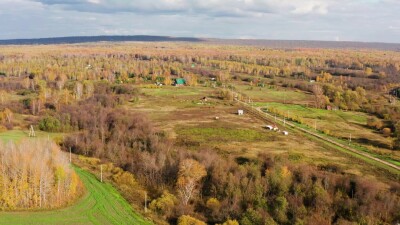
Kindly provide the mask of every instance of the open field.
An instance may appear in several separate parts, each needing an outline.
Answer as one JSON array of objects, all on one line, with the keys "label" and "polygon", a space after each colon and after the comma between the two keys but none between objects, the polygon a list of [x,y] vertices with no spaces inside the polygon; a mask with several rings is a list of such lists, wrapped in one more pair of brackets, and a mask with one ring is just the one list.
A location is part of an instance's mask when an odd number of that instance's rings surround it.
[{"label": "open field", "polygon": [[87,193],[78,203],[66,208],[48,211],[28,212],[0,212],[0,223],[5,225],[14,224],[24,225],[25,224],[36,224],[40,225],[51,224],[51,225],[58,224],[73,224],[77,225],[82,224],[94,224],[92,225],[113,224],[117,225],[124,224],[152,224],[151,222],[147,221],[133,211],[131,206],[120,195],[113,186],[107,183],[102,183],[97,180],[95,176],[79,168],[75,167],[75,170],[78,174],[86,187]]},{"label": "open field", "polygon": [[141,89],[143,94],[160,97],[161,96],[167,96],[171,97],[184,96],[198,95],[207,91],[209,89],[200,86],[196,87],[185,87],[165,86],[161,86],[163,87],[151,88],[143,88]]},{"label": "open field", "polygon": [[312,100],[312,95],[299,90],[295,90],[279,88],[275,87],[276,88],[269,88],[268,85],[264,87],[258,87],[246,85],[238,84],[240,85],[234,85],[237,91],[244,94],[249,97],[254,101],[261,101],[259,100],[270,102],[284,102],[288,103],[299,102],[307,102]]},{"label": "open field", "polygon": [[[307,127],[302,126],[302,125],[295,122],[286,122],[281,118],[276,119],[281,125],[286,126],[285,128],[292,131],[299,132],[304,136],[312,136],[312,138],[326,145],[333,147],[338,150],[351,155],[355,157],[363,160],[375,166],[387,169],[389,171],[398,176],[400,173],[398,165],[399,165],[398,161],[383,159],[375,155],[363,152],[362,150],[353,146],[347,146],[347,144],[326,135],[313,131]],[[246,111],[252,115],[263,120],[273,121],[273,115],[268,113],[263,114],[262,110],[257,108],[253,108],[249,105],[243,102],[239,102],[248,110]]]},{"label": "open field", "polygon": [[[24,138],[29,138],[29,131],[19,130],[8,130],[10,131],[0,132],[0,141],[6,142],[11,141],[18,141]],[[64,133],[51,133],[40,131],[35,131],[36,135],[36,138],[48,138],[55,139],[62,138],[63,134]]]},{"label": "open field", "polygon": [[307,107],[303,105],[293,104],[285,104],[272,102],[270,103],[255,103],[254,106],[264,106],[268,109],[275,108],[282,111],[287,112],[289,109],[289,112],[302,117],[306,119],[318,119],[322,121],[327,120],[325,121],[340,122],[344,122],[357,124],[362,125],[366,125],[367,119],[369,115],[361,112],[347,111],[338,110],[334,111],[329,111],[329,110]]},{"label": "open field", "polygon": [[384,155],[389,154],[396,159],[400,159],[400,153],[382,148],[390,146],[392,142],[392,138],[385,137],[381,134],[367,127],[367,119],[372,116],[362,112],[347,111],[335,110],[337,111],[332,111],[321,109],[311,108],[301,105],[275,103],[255,103],[254,105],[258,107],[264,108],[270,111],[277,110],[286,116],[289,112],[289,117],[296,116],[302,118],[303,124],[316,129],[325,133],[328,133],[340,139],[348,140],[351,133],[352,142],[362,145],[370,150]]},{"label": "open field", "polygon": [[[237,115],[238,106],[219,100],[215,96],[216,92],[214,88],[202,88],[202,92],[196,94],[188,95],[183,94],[177,98],[161,95],[155,98],[150,93],[140,97],[139,102],[126,106],[148,115],[155,124],[157,128],[166,132],[171,137],[175,139],[177,145],[186,148],[193,150],[206,149],[213,149],[219,153],[232,155],[235,157],[241,157],[256,158],[259,153],[266,153],[275,155],[280,154],[284,154],[299,162],[305,162],[317,165],[330,163],[334,163],[341,166],[346,172],[359,175],[362,174],[369,177],[373,177],[376,171],[365,163],[354,163],[354,159],[348,157],[347,155],[335,150],[330,146],[320,144],[311,137],[306,137],[295,132],[286,137],[280,133],[268,131],[262,127],[266,124],[265,123],[246,114],[242,116]],[[178,87],[181,93],[190,93],[191,87]],[[203,104],[198,101],[203,96],[209,96],[208,102]],[[351,112],[340,115],[351,121],[352,117]],[[365,122],[362,114],[354,121],[360,123]],[[216,121],[215,117],[220,117]]]}]

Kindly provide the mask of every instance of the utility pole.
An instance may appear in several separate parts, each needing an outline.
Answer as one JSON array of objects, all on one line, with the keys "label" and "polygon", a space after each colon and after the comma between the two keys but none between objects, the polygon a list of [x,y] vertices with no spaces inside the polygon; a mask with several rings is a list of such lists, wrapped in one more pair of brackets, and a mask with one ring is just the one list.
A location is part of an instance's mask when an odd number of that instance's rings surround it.
[{"label": "utility pole", "polygon": [[235,100],[234,97],[233,87],[231,87],[232,99],[233,102]]},{"label": "utility pole", "polygon": [[284,126],[285,128],[286,121],[284,116],[283,123],[284,121]]},{"label": "utility pole", "polygon": [[30,125],[29,137],[35,137],[36,136],[33,126],[34,125]]},{"label": "utility pole", "polygon": [[145,192],[145,213],[147,213],[147,192]]},{"label": "utility pole", "polygon": [[71,164],[72,163],[72,159],[71,146],[69,149],[70,163]]},{"label": "utility pole", "polygon": [[350,132],[349,139],[349,144],[350,146],[352,136]]},{"label": "utility pole", "polygon": [[100,166],[101,168],[101,182],[103,182],[103,172],[102,165]]}]

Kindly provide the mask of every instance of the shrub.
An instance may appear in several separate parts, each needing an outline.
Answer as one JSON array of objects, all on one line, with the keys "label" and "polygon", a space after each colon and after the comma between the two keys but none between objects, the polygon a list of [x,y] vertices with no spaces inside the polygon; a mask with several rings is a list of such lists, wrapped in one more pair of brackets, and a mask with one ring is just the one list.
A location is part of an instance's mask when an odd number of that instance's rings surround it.
[{"label": "shrub", "polygon": [[206,225],[206,223],[190,216],[186,215],[181,215],[183,216],[179,217],[178,221],[178,225]]},{"label": "shrub", "polygon": [[383,126],[383,125],[382,121],[374,117],[370,117],[372,118],[368,118],[367,125],[372,128],[378,129],[378,130],[382,128]]},{"label": "shrub", "polygon": [[222,224],[223,225],[239,225],[239,222],[236,220],[232,220],[228,219],[227,221]]},{"label": "shrub", "polygon": [[39,121],[39,129],[44,131],[53,132],[57,132],[61,130],[61,122],[56,118],[52,116],[48,116]]},{"label": "shrub", "polygon": [[160,197],[156,199],[151,202],[149,208],[153,211],[157,212],[158,214],[162,215],[166,218],[170,218],[168,217],[172,216],[174,207],[177,202],[177,198],[172,194],[171,195],[168,191],[164,191],[161,197]]},{"label": "shrub", "polygon": [[218,199],[214,198],[211,198],[207,200],[206,204],[207,208],[213,211],[215,211],[219,210],[220,206],[220,201],[219,203]]},{"label": "shrub", "polygon": [[139,92],[137,88],[135,88],[131,85],[128,85],[125,84],[121,85],[115,85],[113,88],[114,92],[117,94],[124,94],[135,95],[139,93],[137,92]]},{"label": "shrub", "polygon": [[240,224],[245,225],[262,225],[264,224],[263,219],[261,214],[253,209],[249,208],[243,216],[240,222]]},{"label": "shrub", "polygon": [[382,134],[386,137],[390,136],[391,132],[391,129],[389,128],[386,128],[382,129]]}]

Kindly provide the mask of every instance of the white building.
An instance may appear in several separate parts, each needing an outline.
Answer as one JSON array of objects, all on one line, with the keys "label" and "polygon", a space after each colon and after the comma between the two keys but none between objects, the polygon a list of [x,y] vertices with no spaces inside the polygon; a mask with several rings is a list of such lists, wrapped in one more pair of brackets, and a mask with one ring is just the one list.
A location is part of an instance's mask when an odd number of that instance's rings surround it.
[{"label": "white building", "polygon": [[265,128],[269,130],[273,130],[275,128],[271,125],[266,125]]}]

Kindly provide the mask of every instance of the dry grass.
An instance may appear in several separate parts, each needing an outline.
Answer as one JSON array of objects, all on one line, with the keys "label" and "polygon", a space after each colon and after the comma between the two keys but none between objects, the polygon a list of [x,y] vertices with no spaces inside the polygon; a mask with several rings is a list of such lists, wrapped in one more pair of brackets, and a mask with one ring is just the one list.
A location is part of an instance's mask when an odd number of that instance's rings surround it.
[{"label": "dry grass", "polygon": [[[260,153],[277,154],[284,154],[295,156],[293,161],[305,162],[318,165],[319,164],[334,163],[340,165],[347,173],[367,175],[372,177],[376,175],[376,171],[368,165],[362,162],[355,164],[355,160],[347,155],[315,142],[300,134],[295,133],[291,133],[287,136],[274,132],[268,131],[262,127],[264,123],[246,114],[242,116],[237,115],[238,106],[228,102],[222,101],[212,97],[215,90],[211,88],[207,89],[203,87],[202,91],[197,94],[182,95],[178,97],[172,97],[168,95],[161,95],[154,97],[151,93],[141,96],[139,102],[125,107],[133,108],[146,114],[153,120],[157,128],[167,132],[168,136],[175,139],[178,146],[194,150],[209,149],[213,149],[223,154],[229,154],[238,157],[256,158]],[[201,105],[199,99],[204,96],[210,96],[209,101]],[[214,118],[219,116],[219,121]]]}]

